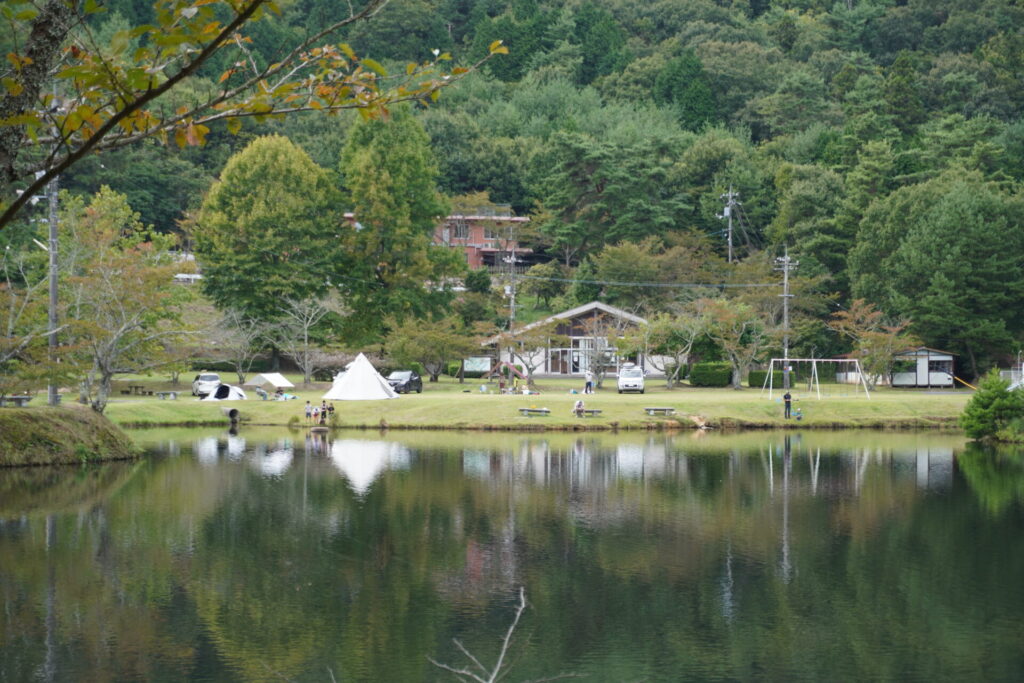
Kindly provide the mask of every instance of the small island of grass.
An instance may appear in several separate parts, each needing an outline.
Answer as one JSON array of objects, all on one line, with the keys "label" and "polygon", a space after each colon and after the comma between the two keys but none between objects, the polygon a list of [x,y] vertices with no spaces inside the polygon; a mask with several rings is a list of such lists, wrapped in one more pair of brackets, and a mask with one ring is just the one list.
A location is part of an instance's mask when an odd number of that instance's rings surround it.
[{"label": "small island of grass", "polygon": [[131,440],[117,427],[104,417],[86,408],[49,408],[43,406],[0,410],[0,467],[17,466],[78,464],[104,461],[129,459],[137,456],[138,452]]}]

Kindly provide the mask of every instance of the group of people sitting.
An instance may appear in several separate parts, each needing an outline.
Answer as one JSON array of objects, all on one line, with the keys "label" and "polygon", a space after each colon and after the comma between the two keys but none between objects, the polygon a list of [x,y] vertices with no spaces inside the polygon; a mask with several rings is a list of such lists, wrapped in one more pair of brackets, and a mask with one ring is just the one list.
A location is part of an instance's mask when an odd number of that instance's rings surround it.
[{"label": "group of people sitting", "polygon": [[[286,393],[282,387],[277,387],[274,392],[272,400],[287,400],[296,399],[297,395]],[[255,387],[255,393],[263,400],[271,400],[271,398],[267,391],[260,387]]]}]

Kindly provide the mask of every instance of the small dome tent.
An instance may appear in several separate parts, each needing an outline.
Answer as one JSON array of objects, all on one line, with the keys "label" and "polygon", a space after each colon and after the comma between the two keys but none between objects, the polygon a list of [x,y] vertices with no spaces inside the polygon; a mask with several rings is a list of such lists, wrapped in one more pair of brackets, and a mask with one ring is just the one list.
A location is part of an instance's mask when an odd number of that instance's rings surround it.
[{"label": "small dome tent", "polygon": [[238,387],[225,384],[221,384],[203,399],[203,401],[238,400],[244,400],[247,398],[245,392]]}]

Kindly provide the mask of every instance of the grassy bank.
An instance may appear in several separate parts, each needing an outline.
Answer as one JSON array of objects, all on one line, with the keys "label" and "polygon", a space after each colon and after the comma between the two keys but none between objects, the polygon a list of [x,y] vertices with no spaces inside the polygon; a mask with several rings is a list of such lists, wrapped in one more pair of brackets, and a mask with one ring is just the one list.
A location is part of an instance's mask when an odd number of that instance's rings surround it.
[{"label": "grassy bank", "polygon": [[[757,389],[740,390],[650,387],[644,395],[620,395],[607,387],[590,396],[568,393],[577,383],[555,380],[539,381],[540,395],[503,395],[479,392],[480,381],[460,385],[452,379],[426,385],[423,394],[404,395],[394,401],[336,402],[335,426],[346,428],[381,428],[517,430],[640,429],[663,428],[691,429],[700,424],[718,428],[766,428],[789,427],[818,428],[952,428],[970,393],[964,392],[933,393],[914,391],[878,390],[868,399],[848,388],[823,387],[823,399],[803,391],[795,393],[794,408],[801,408],[803,421],[784,420],[778,392],[771,401]],[[296,419],[304,425],[303,407],[306,400],[319,403],[328,385],[319,385],[297,392],[299,399],[292,401],[199,402],[186,393],[176,401],[120,396],[109,404],[106,414],[117,424],[127,427],[226,424],[222,407],[239,408],[245,423],[257,425],[286,425]],[[576,418],[570,414],[574,401],[583,398],[587,408],[602,410],[598,417]],[[675,408],[676,416],[649,417],[643,409],[650,406]],[[552,413],[543,417],[523,417],[518,408],[548,408]]]},{"label": "grassy bank", "polygon": [[136,454],[136,448],[128,438],[107,419],[86,408],[55,408],[0,408],[0,467],[16,466],[74,464],[133,458]]}]

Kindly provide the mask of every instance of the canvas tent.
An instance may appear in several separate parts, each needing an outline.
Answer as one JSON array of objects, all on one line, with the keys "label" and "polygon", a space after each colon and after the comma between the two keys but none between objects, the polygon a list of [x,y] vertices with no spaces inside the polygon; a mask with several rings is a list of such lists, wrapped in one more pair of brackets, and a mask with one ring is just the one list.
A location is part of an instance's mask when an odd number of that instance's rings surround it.
[{"label": "canvas tent", "polygon": [[238,387],[226,384],[222,384],[201,400],[206,401],[237,400],[244,400],[247,398],[245,392]]},{"label": "canvas tent", "polygon": [[276,388],[294,388],[294,384],[287,380],[284,376],[279,373],[262,373],[245,382],[243,386],[261,386],[265,384],[269,384]]},{"label": "canvas tent", "polygon": [[376,370],[361,352],[355,360],[350,363],[345,372],[341,373],[336,377],[330,390],[322,397],[326,400],[377,400],[398,398],[398,394],[394,391],[388,383]]}]

